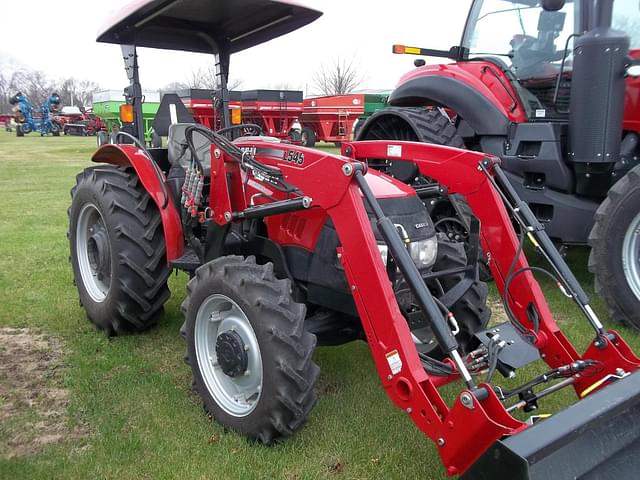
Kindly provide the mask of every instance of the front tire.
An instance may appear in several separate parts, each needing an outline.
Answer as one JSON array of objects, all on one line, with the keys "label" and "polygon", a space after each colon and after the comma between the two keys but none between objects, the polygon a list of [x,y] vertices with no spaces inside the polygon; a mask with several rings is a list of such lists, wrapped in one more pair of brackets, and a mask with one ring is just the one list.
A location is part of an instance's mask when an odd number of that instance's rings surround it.
[{"label": "front tire", "polygon": [[69,211],[69,239],[74,279],[78,289],[80,300],[90,321],[109,335],[144,331],[156,324],[163,313],[163,306],[170,294],[166,283],[170,272],[166,262],[166,253],[162,223],[157,207],[143,187],[134,171],[129,167],[100,166],[87,169],[77,176],[76,185],[71,191],[72,202]]},{"label": "front tire", "polygon": [[16,137],[24,137],[24,132],[22,126],[23,125],[18,124],[16,128]]},{"label": "front tire", "polygon": [[589,259],[589,269],[594,275],[596,292],[606,301],[610,318],[614,321],[623,322],[640,330],[640,166],[636,166],[615,184],[609,191],[607,197],[600,206],[595,215],[595,222],[589,237],[589,243],[592,248]]},{"label": "front tire", "polygon": [[205,410],[224,426],[266,444],[290,436],[302,427],[316,401],[314,389],[319,373],[319,367],[311,360],[317,338],[303,329],[306,307],[292,300],[290,280],[275,279],[272,264],[258,265],[253,257],[226,256],[214,260],[200,267],[188,285],[188,296],[182,306],[186,321],[182,329],[187,345],[187,358],[192,370],[195,389],[203,400]]}]

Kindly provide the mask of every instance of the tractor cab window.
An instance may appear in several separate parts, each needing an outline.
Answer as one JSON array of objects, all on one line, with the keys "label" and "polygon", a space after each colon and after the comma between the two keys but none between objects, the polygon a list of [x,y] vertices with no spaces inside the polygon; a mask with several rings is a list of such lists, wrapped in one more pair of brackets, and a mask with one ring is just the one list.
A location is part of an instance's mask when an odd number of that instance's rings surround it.
[{"label": "tractor cab window", "polygon": [[615,0],[613,9],[612,28],[625,32],[630,38],[630,49],[640,49],[640,0]]},{"label": "tractor cab window", "polygon": [[[567,115],[569,106],[573,43],[571,39],[574,32],[579,31],[578,24],[580,2],[567,1],[560,11],[545,11],[537,0],[475,0],[468,19],[462,45],[470,49],[470,59],[483,59],[494,62],[502,68],[511,72],[517,80],[517,86],[530,117],[537,118],[562,118]],[[555,84],[562,69],[563,73],[557,98],[555,98]],[[566,56],[564,67],[561,66],[566,48]]]},{"label": "tractor cab window", "polygon": [[[574,2],[567,2],[561,10],[556,12],[544,11],[538,1],[526,0],[477,0],[473,5],[463,40],[463,45],[471,50],[471,58],[484,57],[489,58],[512,71],[518,79],[554,77],[559,71],[567,40],[575,31],[574,12]],[[572,50],[570,44],[568,56]]]}]

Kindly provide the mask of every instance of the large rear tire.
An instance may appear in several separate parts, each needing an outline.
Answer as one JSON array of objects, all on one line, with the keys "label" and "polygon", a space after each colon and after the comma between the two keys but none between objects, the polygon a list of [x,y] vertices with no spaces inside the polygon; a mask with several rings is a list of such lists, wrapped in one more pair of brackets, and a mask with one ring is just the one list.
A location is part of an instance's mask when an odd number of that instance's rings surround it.
[{"label": "large rear tire", "polygon": [[195,389],[203,400],[205,410],[224,426],[266,444],[291,435],[302,427],[316,401],[314,389],[319,373],[319,367],[311,360],[317,338],[303,329],[306,310],[305,305],[292,301],[290,280],[278,280],[274,275],[272,264],[258,265],[253,257],[226,256],[214,260],[200,267],[187,287],[188,296],[182,306],[186,319],[182,331],[187,343],[187,358],[192,370]]},{"label": "large rear tire", "polygon": [[16,128],[16,137],[24,137],[24,132],[22,128],[22,125],[18,124]]},{"label": "large rear tire", "polygon": [[162,223],[157,207],[143,187],[134,171],[128,167],[99,166],[84,170],[76,179],[76,184],[71,191],[72,202],[68,212],[70,251],[75,283],[78,289],[80,300],[90,321],[109,335],[144,331],[156,324],[163,313],[163,306],[170,295],[167,285],[170,270],[166,262],[166,251]]},{"label": "large rear tire", "polygon": [[640,330],[640,166],[636,166],[613,186],[595,214],[595,222],[589,237],[589,243],[592,248],[589,260],[589,269],[595,276],[595,290],[606,302],[610,318],[614,321],[625,323]]}]

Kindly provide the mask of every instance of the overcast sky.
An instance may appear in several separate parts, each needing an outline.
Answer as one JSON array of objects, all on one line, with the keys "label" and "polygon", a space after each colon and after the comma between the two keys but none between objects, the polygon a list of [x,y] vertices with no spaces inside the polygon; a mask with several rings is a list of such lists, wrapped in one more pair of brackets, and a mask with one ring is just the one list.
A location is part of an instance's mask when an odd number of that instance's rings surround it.
[{"label": "overcast sky", "polygon": [[[391,44],[396,43],[443,49],[459,43],[470,0],[393,0],[300,0],[305,4],[324,12],[319,20],[290,34],[233,56],[231,62],[231,78],[241,80],[243,89],[292,87],[313,93],[312,77],[320,64],[329,64],[338,57],[355,60],[364,79],[361,88],[384,89],[393,87],[401,74],[411,69],[415,57],[392,55]],[[96,44],[95,37],[112,11],[119,9],[131,0],[23,0],[16,2],[0,0],[0,65],[14,62],[43,72],[54,78],[71,76],[94,80],[106,89],[121,90],[126,82],[118,45]],[[141,81],[145,89],[156,89],[174,81],[186,81],[191,70],[206,66],[212,62],[211,56],[140,48]]]}]

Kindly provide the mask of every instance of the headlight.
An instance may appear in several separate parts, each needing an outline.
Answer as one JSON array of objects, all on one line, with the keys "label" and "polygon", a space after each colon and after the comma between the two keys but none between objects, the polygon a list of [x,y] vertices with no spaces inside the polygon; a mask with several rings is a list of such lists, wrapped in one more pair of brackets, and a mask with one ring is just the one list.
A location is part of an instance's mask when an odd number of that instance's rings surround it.
[{"label": "headlight", "polygon": [[[431,266],[435,263],[437,252],[437,238],[435,236],[427,239],[409,243],[407,248],[412,259],[418,268],[421,269]],[[388,258],[389,254],[388,247],[386,244],[377,244],[384,264],[387,265]]]},{"label": "headlight", "polygon": [[420,269],[432,266],[435,262],[437,254],[437,236],[432,237],[424,240],[413,242],[408,245],[408,249],[411,257],[418,268]]}]

